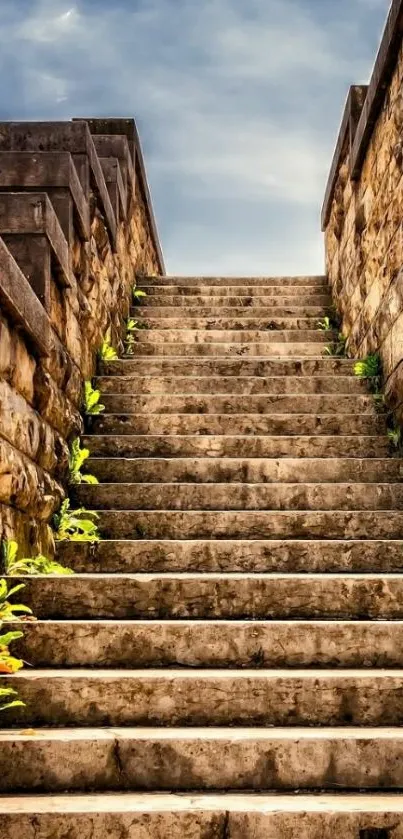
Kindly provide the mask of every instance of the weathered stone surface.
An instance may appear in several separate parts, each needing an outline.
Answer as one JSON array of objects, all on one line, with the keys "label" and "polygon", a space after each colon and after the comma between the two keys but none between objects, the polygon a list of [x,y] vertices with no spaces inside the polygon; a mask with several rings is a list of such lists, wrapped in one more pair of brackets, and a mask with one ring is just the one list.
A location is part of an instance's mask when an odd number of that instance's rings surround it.
[{"label": "weathered stone surface", "polygon": [[100,511],[99,523],[101,532],[105,538],[142,539],[243,539],[316,539],[367,539],[369,535],[374,539],[401,539],[403,531],[403,513],[392,511],[313,511],[253,512],[229,511],[225,512],[165,510],[163,517],[160,511],[112,511]]},{"label": "weathered stone surface", "polygon": [[[334,376],[344,376],[353,374],[354,362],[347,359],[327,357],[310,359],[299,358],[282,359],[265,357],[252,359],[235,358],[191,359],[186,359],[186,376],[205,376],[218,375],[239,377],[240,376],[295,376],[304,377],[329,375]],[[183,359],[174,359],[142,359],[141,366],[141,374],[145,376],[184,375],[184,364]],[[137,360],[123,359],[101,364],[104,371],[108,376],[120,376],[139,375],[139,364]]]},{"label": "weathered stone surface", "polygon": [[[159,270],[155,231],[151,231],[146,206],[140,194],[114,239],[116,225],[99,162],[86,123],[75,124],[2,123],[0,130],[0,169],[2,225],[8,244],[25,273],[25,279],[3,242],[0,336],[0,422],[1,454],[0,501],[9,506],[3,533],[18,538],[21,550],[30,554],[53,549],[46,522],[60,501],[62,491],[58,481],[66,479],[68,445],[71,435],[82,431],[81,409],[83,381],[93,375],[96,353],[109,328],[116,346],[120,340],[123,322],[129,312],[133,280],[136,271],[154,272]],[[90,195],[90,168],[97,193]],[[28,278],[38,296],[30,290]],[[23,279],[28,288],[24,294]]]},{"label": "weathered stone surface", "polygon": [[112,794],[108,796],[102,793],[98,795],[53,796],[44,798],[30,797],[3,797],[0,803],[1,821],[6,831],[3,839],[19,839],[22,830],[29,839],[34,839],[38,826],[44,839],[53,839],[56,834],[68,831],[70,839],[104,839],[105,835],[115,839],[123,839],[128,836],[138,839],[166,839],[167,834],[174,839],[221,839],[225,830],[228,839],[267,839],[268,835],[274,839],[331,839],[340,834],[346,839],[356,839],[360,832],[365,839],[377,836],[388,836],[392,839],[401,839],[403,821],[401,796],[384,794],[358,795],[285,795],[221,794],[217,795],[136,793]]},{"label": "weathered stone surface", "polygon": [[153,395],[106,394],[102,399],[108,413],[123,414],[137,413],[154,414],[246,414],[253,415],[282,414],[286,415],[295,414],[317,415],[324,414],[368,414],[373,416],[377,413],[374,401],[370,395],[365,394],[271,394],[267,391],[265,395],[235,395],[205,394],[199,395],[175,394]]},{"label": "weathered stone surface", "polygon": [[119,458],[142,457],[184,457],[219,458],[223,457],[268,458],[272,457],[327,458],[335,457],[354,458],[376,458],[385,456],[391,453],[390,442],[386,436],[333,436],[329,435],[313,436],[259,436],[247,435],[239,436],[212,435],[208,436],[196,435],[117,435],[100,435],[84,435],[84,442],[94,458],[103,457]]},{"label": "weathered stone surface", "polygon": [[245,344],[231,343],[231,332],[229,332],[229,341],[225,343],[179,344],[174,342],[154,343],[152,337],[143,339],[135,348],[135,355],[138,359],[143,356],[155,356],[196,357],[200,356],[215,357],[237,355],[249,357],[269,356],[292,357],[313,357],[320,356],[328,345],[322,336],[322,344],[318,341],[309,343],[283,343],[267,342],[263,340],[268,333],[263,333],[261,342]]},{"label": "weathered stone surface", "polygon": [[244,458],[193,458],[189,457],[173,458],[142,458],[130,459],[126,455],[124,459],[92,457],[87,461],[88,470],[102,482],[113,483],[155,483],[159,484],[172,483],[243,483],[247,484],[282,483],[344,483],[348,481],[363,483],[384,483],[388,481],[395,483],[401,481],[403,476],[403,466],[400,459],[368,459],[327,457],[323,458],[282,458],[281,460]]},{"label": "weathered stone surface", "polygon": [[253,277],[228,277],[210,276],[206,277],[194,276],[152,276],[150,277],[142,277],[140,285],[145,289],[152,287],[160,288],[166,286],[206,286],[213,287],[217,286],[222,287],[233,286],[264,287],[283,287],[304,288],[313,287],[328,290],[328,284],[326,276],[285,276],[265,277],[261,276]]},{"label": "weathered stone surface", "polygon": [[[403,667],[403,621],[339,621],[292,620],[288,621],[190,620],[82,620],[50,620],[27,623],[24,627],[24,637],[12,646],[14,651],[35,667],[121,667],[125,668],[166,667],[240,668],[301,667]],[[14,629],[10,623],[5,629]]]},{"label": "weathered stone surface", "polygon": [[[184,318],[223,319],[234,320],[256,319],[268,321],[295,320],[302,320],[306,319],[313,320],[315,326],[325,313],[322,305],[300,305],[299,298],[295,298],[293,304],[281,307],[274,305],[257,305],[249,310],[240,302],[225,305],[213,302],[201,305],[195,302],[196,298],[192,298],[190,302],[180,307],[180,312]],[[165,300],[158,305],[154,299],[141,307],[132,307],[131,312],[133,317],[143,317],[147,320],[152,318],[157,319],[161,329],[165,319],[179,316],[173,305],[165,305]]]},{"label": "weathered stone surface", "polygon": [[28,839],[34,839],[34,832],[39,825],[43,839],[53,839],[55,833],[68,830],[71,839],[87,839],[87,833],[94,839],[102,839],[106,834],[113,839],[121,839],[133,830],[137,839],[164,839],[168,835],[176,839],[220,839],[225,829],[228,839],[267,839],[268,831],[273,839],[333,839],[338,833],[347,839],[355,839],[360,831],[365,838],[383,834],[398,839],[402,836],[402,797],[386,795],[324,795],[319,797],[310,795],[290,796],[244,795],[170,795],[145,793],[118,795],[55,796],[51,799],[3,798],[2,823],[7,831],[7,839],[19,838],[21,827]]},{"label": "weathered stone surface", "polygon": [[190,330],[205,330],[209,333],[216,331],[231,330],[231,333],[242,330],[246,332],[258,330],[272,331],[318,330],[318,318],[309,316],[303,317],[276,317],[270,318],[264,315],[260,316],[246,316],[242,313],[240,317],[232,316],[221,316],[219,309],[216,316],[199,316],[194,312],[179,317],[172,314],[149,316],[149,307],[142,307],[140,313],[135,311],[134,316],[140,314],[141,322],[146,323],[148,329],[152,329],[154,334],[155,330],[173,330],[177,329]]},{"label": "weathered stone surface", "polygon": [[68,578],[50,577],[26,579],[25,598],[37,617],[44,619],[60,619],[66,614],[75,619],[96,618],[132,619],[137,618],[202,618],[299,619],[306,618],[403,619],[403,605],[402,600],[403,580],[401,575],[305,574],[215,574],[181,572],[177,574],[144,575],[122,574],[93,576],[89,574],[75,575]]},{"label": "weathered stone surface", "polygon": [[213,377],[203,376],[157,376],[149,377],[138,375],[136,376],[101,376],[97,378],[97,384],[104,394],[149,394],[165,393],[174,394],[222,394],[226,393],[233,394],[303,394],[307,395],[313,393],[334,394],[338,395],[360,393],[368,393],[365,383],[356,377],[350,376],[327,377],[321,376],[304,377],[300,376],[217,376]]},{"label": "weathered stone surface", "polygon": [[356,436],[380,434],[385,436],[386,424],[384,415],[342,414],[323,414],[319,415],[274,413],[268,414],[159,414],[149,415],[131,413],[125,414],[107,414],[95,418],[91,425],[94,433],[119,435],[188,435],[213,436],[226,434],[232,435],[277,435],[292,436],[309,435],[324,436],[343,435]]},{"label": "weathered stone surface", "polygon": [[299,328],[287,330],[253,329],[242,330],[230,329],[187,329],[184,325],[180,328],[164,329],[154,328],[149,330],[145,329],[138,330],[136,340],[140,350],[143,343],[154,343],[158,345],[168,343],[181,345],[194,344],[227,343],[240,344],[244,345],[261,341],[267,343],[316,343],[320,344],[333,342],[335,335],[332,331],[324,332],[320,330]]},{"label": "weathered stone surface", "polygon": [[287,484],[283,483],[261,484],[210,483],[200,484],[189,483],[133,484],[116,483],[93,485],[81,485],[74,489],[74,498],[81,505],[97,509],[118,511],[129,510],[165,510],[238,511],[261,510],[275,511],[348,510],[388,510],[392,511],[403,510],[403,484],[353,483],[343,483]]},{"label": "weathered stone surface", "polygon": [[[330,301],[329,291],[316,290],[309,287],[288,286],[284,289],[281,283],[271,287],[255,285],[248,286],[246,281],[244,285],[231,287],[231,285],[216,287],[208,284],[196,286],[169,285],[157,286],[151,285],[146,288],[147,297],[152,298],[157,297],[162,302],[171,298],[190,298],[194,297],[198,299],[205,298],[214,298],[214,302],[225,302],[228,297],[231,301],[237,298],[244,299],[253,297],[253,303],[244,305],[257,305],[262,297],[273,301],[266,305],[277,305],[282,306],[284,299],[298,298],[299,305],[307,302],[313,305],[321,305],[326,306]],[[138,287],[143,288],[140,282]]]},{"label": "weathered stone surface", "polygon": [[399,670],[195,670],[83,670],[48,670],[29,672],[25,670],[4,679],[4,684],[13,684],[18,690],[27,707],[3,712],[5,724],[9,722],[14,726],[102,726],[106,725],[207,726],[341,726],[346,725],[369,726],[402,726],[403,671]]},{"label": "weathered stone surface", "polygon": [[[349,348],[356,356],[363,357],[369,353],[380,351],[386,380],[392,377],[388,389],[394,407],[403,401],[394,374],[403,356],[402,333],[403,328],[401,282],[402,244],[401,224],[402,206],[402,181],[400,129],[395,127],[401,123],[401,87],[403,72],[400,20],[396,17],[386,26],[385,33],[392,38],[393,44],[389,51],[387,74],[382,76],[380,59],[371,81],[370,91],[362,112],[356,137],[356,123],[350,129],[350,137],[339,150],[334,177],[334,188],[328,195],[326,210],[324,214],[327,270],[335,304],[343,316],[343,331],[349,338]],[[399,15],[398,3],[394,3],[390,15]],[[376,90],[376,100],[371,94]]]},{"label": "weathered stone surface", "polygon": [[292,540],[286,538],[281,541],[274,539],[265,541],[255,538],[248,540],[240,536],[232,541],[223,539],[185,540],[157,540],[151,541],[126,539],[111,541],[105,540],[93,545],[64,542],[58,544],[58,555],[61,561],[80,573],[195,572],[248,572],[257,573],[278,572],[311,573],[358,572],[401,572],[403,568],[403,541],[390,541],[388,532],[383,541],[378,539],[350,541],[344,540],[326,541],[328,534],[323,538]]}]

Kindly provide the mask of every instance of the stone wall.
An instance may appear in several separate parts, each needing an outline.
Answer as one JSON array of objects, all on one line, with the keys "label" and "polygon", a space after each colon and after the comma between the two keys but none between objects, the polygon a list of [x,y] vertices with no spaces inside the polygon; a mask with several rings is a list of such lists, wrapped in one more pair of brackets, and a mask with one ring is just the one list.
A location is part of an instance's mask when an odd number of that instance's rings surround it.
[{"label": "stone wall", "polygon": [[403,146],[403,1],[395,0],[392,5],[369,87],[355,86],[350,90],[327,187],[322,216],[326,245],[326,265],[336,307],[342,318],[342,329],[348,340],[349,353],[356,357],[364,357],[369,353],[379,351],[382,359],[389,405],[396,411],[398,419],[403,419]]},{"label": "stone wall", "polygon": [[80,408],[84,382],[95,374],[97,349],[109,331],[113,345],[120,349],[125,320],[129,312],[131,290],[138,274],[156,275],[165,272],[138,137],[132,120],[81,120],[64,123],[0,123],[0,538],[16,538],[24,554],[53,553],[53,539],[48,523],[63,497],[67,474],[69,440],[84,429]]}]

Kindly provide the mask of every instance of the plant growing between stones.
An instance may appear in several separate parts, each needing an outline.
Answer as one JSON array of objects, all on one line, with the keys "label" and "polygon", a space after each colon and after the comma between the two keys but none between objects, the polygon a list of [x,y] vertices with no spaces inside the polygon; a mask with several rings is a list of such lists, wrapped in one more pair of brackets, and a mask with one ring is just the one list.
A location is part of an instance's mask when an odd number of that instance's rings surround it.
[{"label": "plant growing between stones", "polygon": [[[4,578],[0,580],[0,631],[4,621],[13,622],[19,622],[25,618],[22,616],[32,616],[31,610],[27,607],[21,604],[11,604],[9,598],[25,587],[22,583],[9,589],[6,581]],[[9,649],[10,644],[23,637],[22,631],[9,631],[0,635],[0,675],[12,675],[23,667],[24,664],[22,660],[12,655]],[[17,691],[10,687],[0,688],[0,711],[18,707],[24,707],[26,704],[19,699]]]},{"label": "plant growing between stones", "polygon": [[3,560],[5,573],[9,576],[30,575],[34,576],[41,575],[70,575],[74,573],[72,570],[63,566],[56,561],[42,555],[38,555],[35,557],[18,559],[18,543],[12,540],[3,542]]},{"label": "plant growing between stones", "polygon": [[144,291],[133,286],[132,291],[132,296],[134,305],[141,305],[143,300],[147,297],[147,295]]},{"label": "plant growing between stones", "polygon": [[136,337],[135,334],[138,329],[138,322],[134,318],[128,317],[126,325],[126,335],[124,343],[124,350],[127,356],[132,356],[134,353],[134,349],[136,341]]},{"label": "plant growing between stones", "polygon": [[83,483],[92,484],[99,484],[98,480],[93,474],[82,474],[81,470],[90,453],[89,449],[85,448],[81,448],[80,439],[75,437],[71,445],[69,457],[70,482],[73,484],[79,484]]},{"label": "plant growing between stones", "polygon": [[380,393],[382,377],[382,365],[380,357],[378,353],[374,354],[370,354],[364,359],[357,362],[354,366],[354,374],[361,379],[366,380],[372,393],[375,395],[379,395]]},{"label": "plant growing between stones", "polygon": [[19,603],[15,604],[10,602],[10,598],[19,591],[25,588],[25,585],[21,583],[9,588],[6,580],[3,577],[0,581],[0,624],[5,621],[19,621],[24,619],[24,616],[32,616],[32,610],[28,607]]},{"label": "plant growing between stones", "polygon": [[118,359],[118,355],[115,349],[110,342],[110,338],[109,333],[104,339],[98,351],[98,355],[101,361],[112,361]]},{"label": "plant growing between stones", "polygon": [[342,358],[347,357],[347,339],[342,333],[338,333],[337,339],[331,344],[324,348],[324,355],[333,357],[337,357]]},{"label": "plant growing between stones", "polygon": [[391,448],[396,452],[402,452],[403,441],[402,436],[402,432],[400,427],[395,426],[388,429],[387,434]]},{"label": "plant growing between stones", "polygon": [[323,331],[330,331],[333,327],[331,323],[330,317],[327,316],[317,323],[317,328]]},{"label": "plant growing between stones", "polygon": [[86,414],[91,415],[98,415],[105,410],[105,406],[101,402],[100,404],[101,392],[99,389],[93,389],[91,381],[87,380],[84,384],[84,409]]},{"label": "plant growing between stones", "polygon": [[90,511],[82,507],[75,510],[70,510],[70,502],[67,498],[62,504],[59,511],[54,515],[53,520],[55,531],[55,540],[60,541],[95,542],[101,540],[96,522],[99,517],[95,511]]}]

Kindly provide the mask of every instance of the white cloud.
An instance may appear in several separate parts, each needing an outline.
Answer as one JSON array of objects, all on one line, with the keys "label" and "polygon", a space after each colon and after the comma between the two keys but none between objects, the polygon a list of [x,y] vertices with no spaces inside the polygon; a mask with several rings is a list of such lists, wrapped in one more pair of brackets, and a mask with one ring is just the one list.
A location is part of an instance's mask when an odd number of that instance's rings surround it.
[{"label": "white cloud", "polygon": [[71,34],[74,30],[78,30],[80,20],[78,12],[75,7],[70,8],[65,11],[55,14],[55,3],[50,0],[42,0],[37,6],[33,15],[24,20],[17,29],[16,34],[21,39],[33,42],[44,43],[58,41],[65,38]]}]

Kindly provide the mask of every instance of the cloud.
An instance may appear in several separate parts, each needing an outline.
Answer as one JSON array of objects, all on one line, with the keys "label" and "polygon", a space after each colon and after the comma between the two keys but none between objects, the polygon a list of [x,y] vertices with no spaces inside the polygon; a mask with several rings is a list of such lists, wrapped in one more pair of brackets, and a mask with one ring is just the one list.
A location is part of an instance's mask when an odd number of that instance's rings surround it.
[{"label": "cloud", "polygon": [[203,273],[216,271],[258,273],[319,272],[323,263],[319,216],[324,187],[348,84],[367,79],[388,4],[379,0],[320,0],[227,0],[114,0],[113,4],[104,0],[23,0],[2,0],[5,7],[0,72],[13,81],[13,91],[0,90],[0,107],[7,118],[68,118],[81,115],[133,115],[138,119],[164,248],[170,271]]}]

